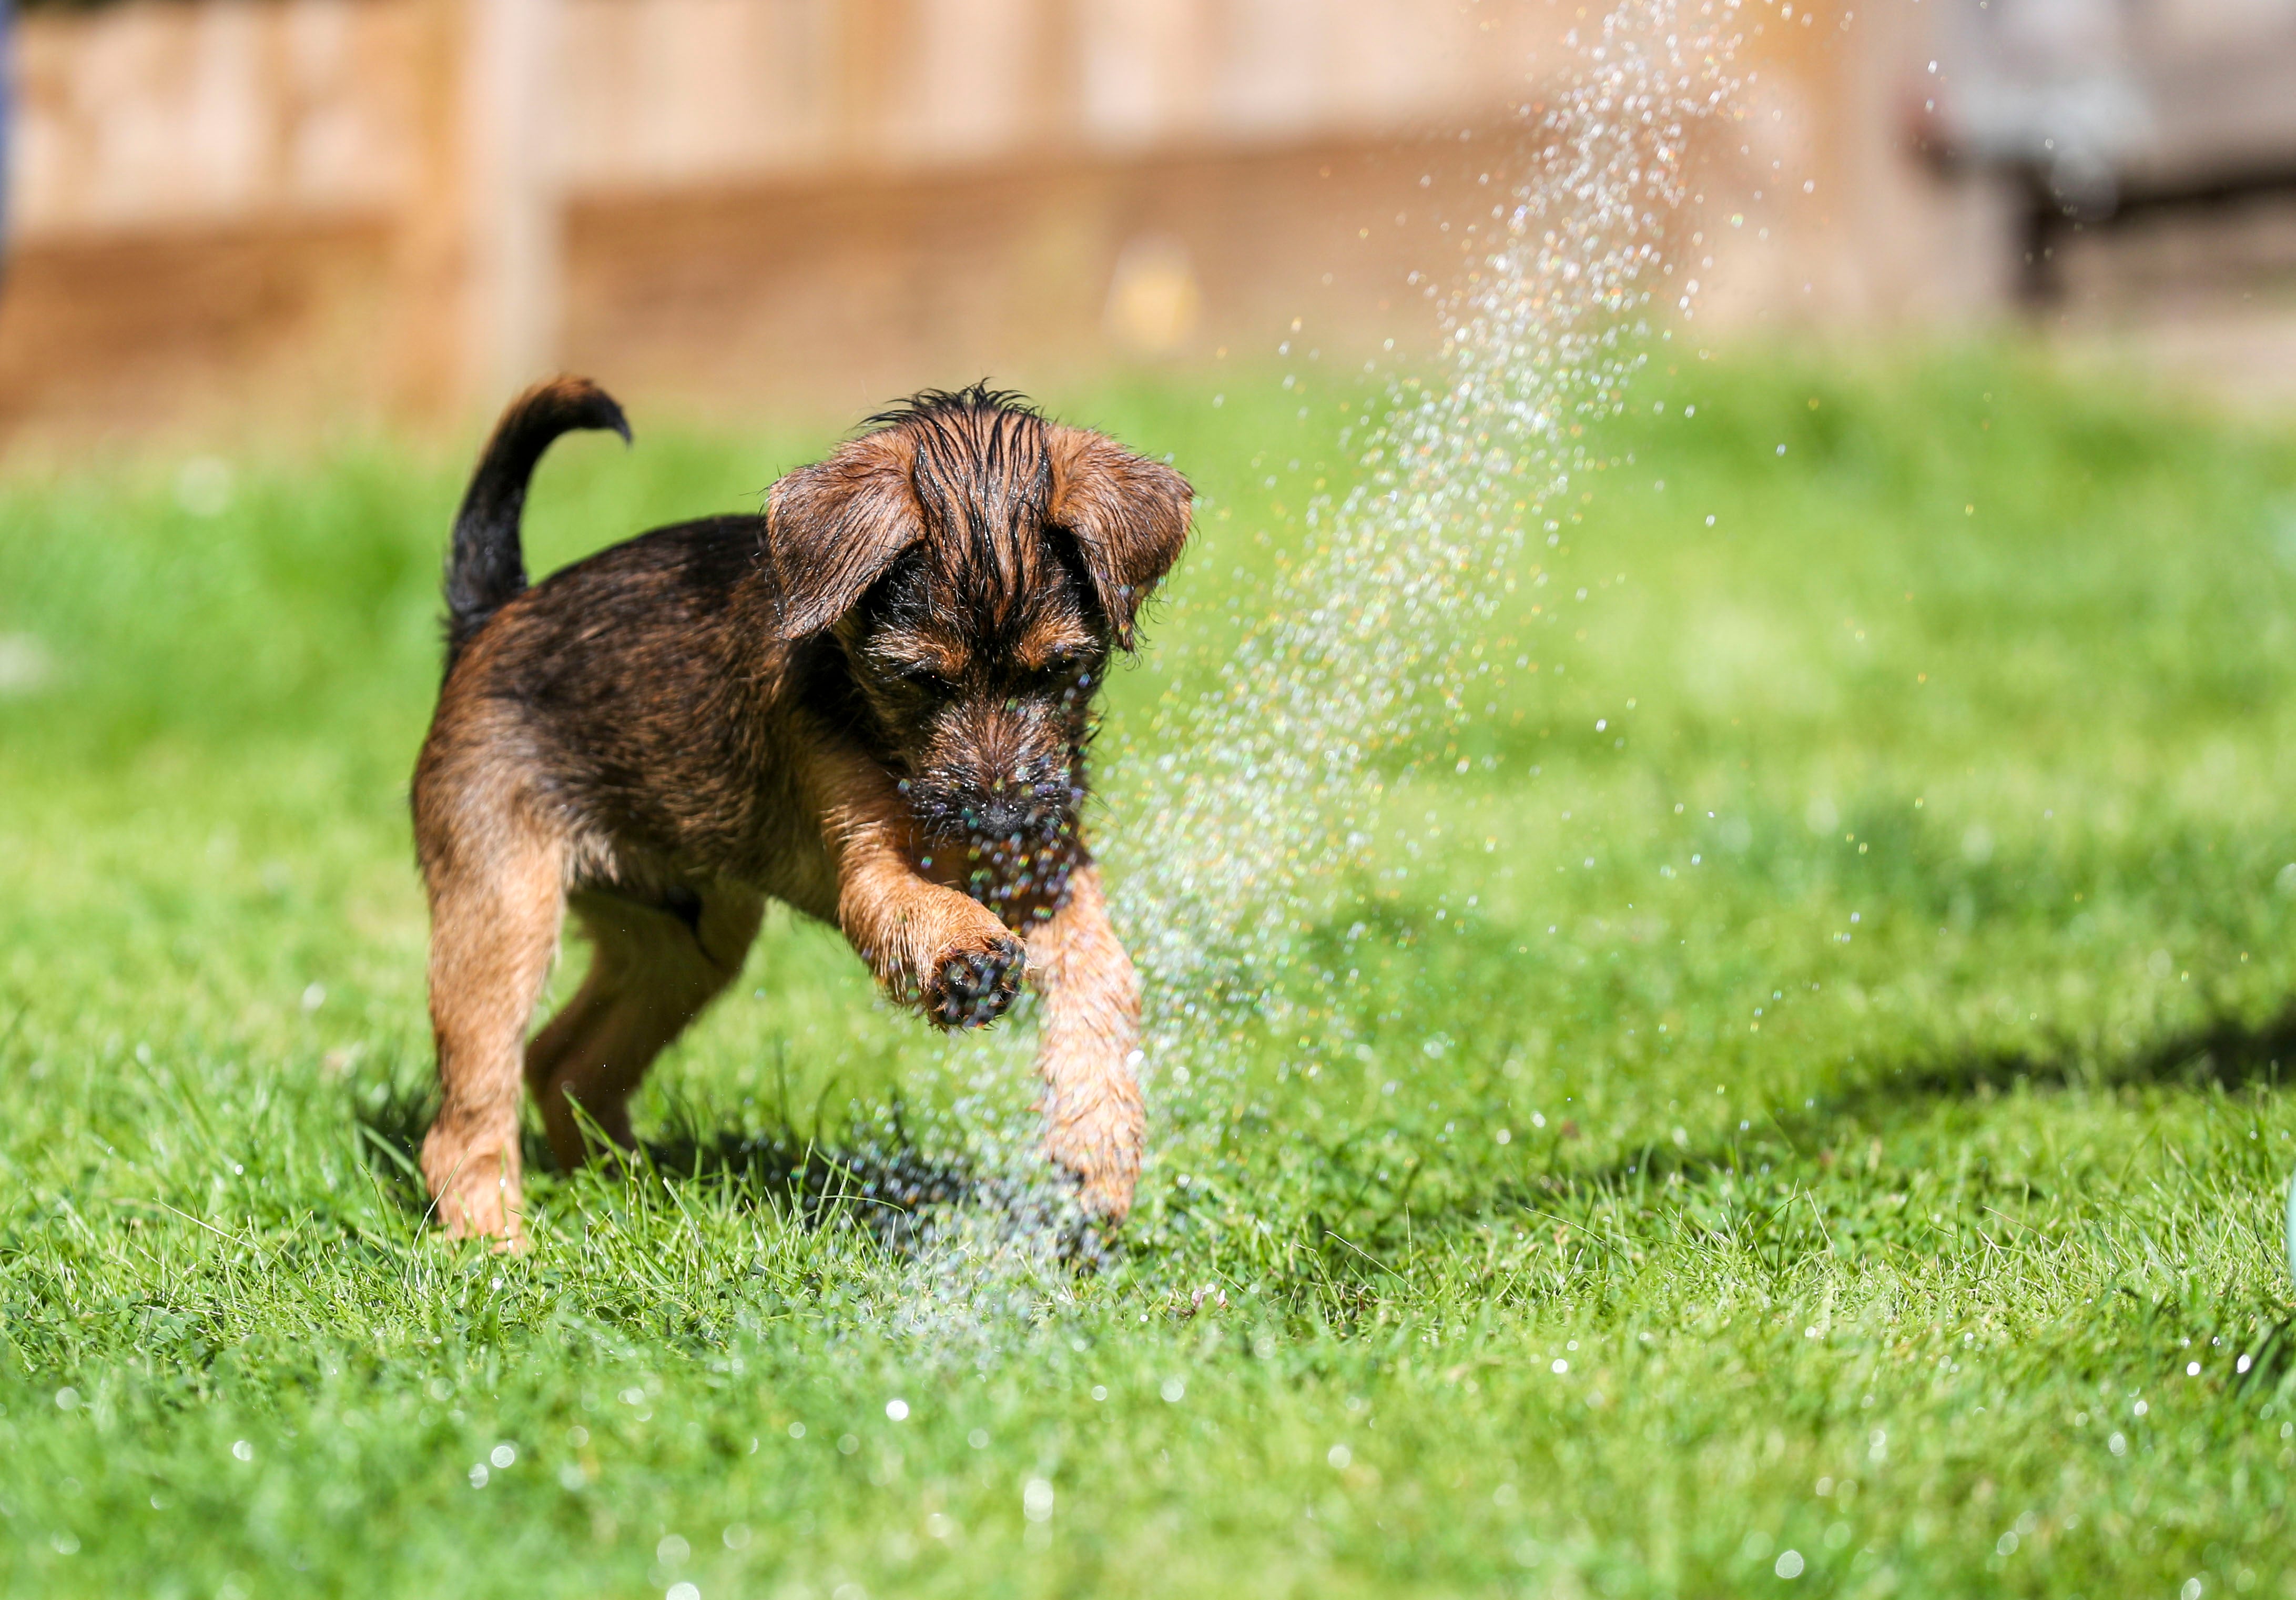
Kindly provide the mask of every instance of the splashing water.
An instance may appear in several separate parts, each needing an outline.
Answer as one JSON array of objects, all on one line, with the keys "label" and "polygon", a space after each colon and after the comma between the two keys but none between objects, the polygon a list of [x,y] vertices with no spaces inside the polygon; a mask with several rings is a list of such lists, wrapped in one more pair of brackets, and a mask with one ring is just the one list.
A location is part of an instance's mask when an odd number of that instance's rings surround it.
[{"label": "splashing water", "polygon": [[1398,378],[1360,459],[1364,480],[1336,505],[1323,498],[1304,513],[1311,554],[1281,578],[1265,624],[1224,668],[1219,686],[1185,711],[1170,753],[1137,765],[1122,813],[1136,821],[1119,841],[1118,914],[1144,972],[1151,1005],[1148,1058],[1167,1095],[1219,1069],[1220,1054],[1246,1016],[1312,1024],[1309,1049],[1346,1042],[1346,1012],[1332,978],[1293,956],[1294,933],[1321,918],[1374,861],[1370,825],[1389,782],[1383,759],[1464,718],[1471,671],[1465,653],[1515,584],[1527,538],[1560,542],[1559,505],[1592,464],[1588,426],[1616,413],[1653,336],[1646,316],[1667,275],[1665,233],[1681,206],[1691,127],[1728,103],[1731,4],[1706,6],[1686,22],[1672,0],[1634,0],[1603,17],[1568,88],[1530,114],[1534,152],[1527,177],[1489,217],[1490,249],[1440,308],[1442,362],[1426,376]]},{"label": "splashing water", "polygon": [[[1262,626],[1245,638],[1210,692],[1171,712],[1164,754],[1120,759],[1108,786],[1122,825],[1108,845],[1117,919],[1144,978],[1151,1128],[1172,1129],[1175,1105],[1218,1080],[1240,1036],[1259,1022],[1302,1037],[1311,1055],[1350,1042],[1344,986],[1299,955],[1297,934],[1325,920],[1374,864],[1373,822],[1397,767],[1409,767],[1429,734],[1465,717],[1470,647],[1516,582],[1527,540],[1560,541],[1562,501],[1594,464],[1589,426],[1620,411],[1624,389],[1657,337],[1648,321],[1670,273],[1663,250],[1684,197],[1686,149],[1695,124],[1726,111],[1734,91],[1734,0],[1626,0],[1571,44],[1580,53],[1567,83],[1525,112],[1529,170],[1478,229],[1488,249],[1439,307],[1441,360],[1423,374],[1395,377],[1359,457],[1362,481],[1337,501],[1324,496],[1305,511],[1306,555],[1278,580]],[[929,1278],[906,1325],[944,1331],[952,1312],[1043,1294],[1054,1231],[1024,1224],[992,1235],[953,1219],[914,1259]],[[988,1112],[1022,1066],[1017,1042],[967,1058],[978,1090],[955,1109],[971,1127],[972,1154],[1008,1173],[1030,1169],[1034,1142]],[[1696,285],[1686,282],[1660,309],[1688,316]]]}]

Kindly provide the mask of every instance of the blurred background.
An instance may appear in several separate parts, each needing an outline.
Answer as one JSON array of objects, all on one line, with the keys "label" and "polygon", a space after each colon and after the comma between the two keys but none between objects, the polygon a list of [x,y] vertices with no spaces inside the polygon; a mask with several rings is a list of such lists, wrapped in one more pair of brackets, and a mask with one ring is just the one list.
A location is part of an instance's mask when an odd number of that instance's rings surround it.
[{"label": "blurred background", "polygon": [[[360,425],[465,426],[534,374],[562,366],[593,372],[647,412],[704,420],[851,418],[898,392],[987,375],[1042,392],[1129,366],[1271,361],[1296,323],[1332,354],[1423,349],[1432,323],[1426,285],[1461,260],[1451,225],[1480,214],[1595,6],[1561,0],[18,0],[6,136],[6,274],[0,299],[0,452]],[[2296,383],[2296,0],[1775,0],[1743,9],[1749,82],[1734,119],[1702,128],[1687,244],[1705,329],[1906,336],[2025,321],[2079,341],[2111,340],[2234,395],[2273,399]]]}]

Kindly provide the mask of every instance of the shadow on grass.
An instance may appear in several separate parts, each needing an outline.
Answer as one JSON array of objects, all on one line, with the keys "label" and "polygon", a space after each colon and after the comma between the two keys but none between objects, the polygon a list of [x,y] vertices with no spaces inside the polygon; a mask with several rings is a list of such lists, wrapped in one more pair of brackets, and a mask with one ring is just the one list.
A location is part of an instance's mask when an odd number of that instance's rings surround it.
[{"label": "shadow on grass", "polygon": [[[1825,1163],[1843,1125],[1888,1126],[1935,1104],[2030,1089],[2175,1085],[2195,1090],[2279,1087],[2284,1064],[2296,1068],[2296,1000],[2261,1023],[2220,1019],[2115,1058],[2069,1040],[2054,1050],[1999,1052],[1873,1066],[1804,1108],[1773,1110],[1755,1130],[1685,1148],[1656,1140],[1606,1161],[1575,1164],[1561,1151],[1547,1171],[1432,1205],[1414,1202],[1420,1163],[1397,1188],[1357,1173],[1343,1145],[1324,1152],[1334,1188],[1303,1220],[1330,1282],[1396,1276],[1375,1255],[1420,1233],[1474,1227],[1500,1209],[1548,1215],[1605,1193],[1671,1187],[1678,1194],[1745,1174],[1783,1143],[1794,1158]],[[889,1128],[806,1138],[790,1127],[748,1134],[692,1128],[645,1142],[611,1164],[626,1182],[718,1190],[737,1206],[769,1206],[807,1228],[858,1227],[897,1251],[914,1252],[931,1237],[931,1218],[956,1208],[1002,1218],[1012,1232],[1054,1239],[1060,1254],[1085,1265],[1104,1262],[1108,1248],[1057,1185],[1018,1182],[923,1150],[901,1125],[897,1110]],[[411,1218],[428,1210],[416,1158],[436,1103],[430,1094],[394,1091],[369,1102],[358,1112],[374,1169]],[[523,1161],[535,1174],[560,1170],[538,1133],[522,1134]]]},{"label": "shadow on grass", "polygon": [[[1659,1138],[1601,1159],[1573,1160],[1569,1144],[1556,1146],[1544,1170],[1450,1190],[1431,1203],[1421,1179],[1439,1173],[1444,1159],[1425,1147],[1393,1184],[1394,1152],[1383,1147],[1358,1156],[1350,1140],[1325,1148],[1319,1196],[1302,1231],[1317,1287],[1325,1294],[1374,1303],[1390,1280],[1407,1280],[1388,1259],[1421,1250],[1429,1237],[1482,1229],[1498,1214],[1515,1213],[1579,1235],[1597,1249],[1634,1247],[1584,1222],[1588,1210],[1612,1198],[1700,1228],[1724,1216],[1782,1271],[1798,1254],[1838,1246],[1816,1212],[1804,1210],[1799,1194],[1779,1202],[1749,1187],[1725,1200],[1716,1191],[1726,1185],[1834,1166],[1847,1132],[1865,1139],[1942,1105],[2029,1090],[2111,1090],[2149,1084],[2202,1091],[2274,1090],[2296,1062],[2296,1001],[2259,1023],[2222,1018],[2117,1056],[2073,1040],[2034,1051],[1976,1054],[1870,1065],[1804,1106],[1773,1108],[1754,1127],[1682,1146]],[[2254,1370],[2275,1377],[2296,1369],[2296,1330],[2279,1328],[2286,1308],[2276,1300],[2263,1310],[2276,1330],[2254,1361]],[[1972,1202],[1981,1210],[2006,1203],[2024,1180],[2005,1173],[1997,1190],[1979,1173]],[[2264,1230],[2277,1254],[2276,1216]]]},{"label": "shadow on grass", "polygon": [[1995,1096],[2021,1089],[2108,1089],[2163,1084],[2194,1090],[2278,1089],[2284,1075],[2296,1076],[2296,1000],[2261,1023],[2220,1018],[2119,1057],[2103,1056],[2070,1040],[2050,1051],[2002,1051],[1876,1067],[1800,1109],[1771,1111],[1757,1130],[1702,1148],[1682,1149],[1655,1141],[1613,1162],[1559,1169],[1525,1189],[1551,1194],[1679,1174],[1687,1182],[1742,1171],[1742,1148],[1746,1144],[1781,1140],[1796,1152],[1844,1123],[1886,1124],[1939,1102]]},{"label": "shadow on grass", "polygon": [[2007,1090],[2019,1086],[2107,1088],[2144,1084],[2172,1084],[2194,1089],[2215,1087],[2230,1091],[2258,1085],[2276,1089],[2283,1076],[2283,1063],[2296,1064],[2296,1000],[2260,1024],[2221,1018],[2116,1059],[2097,1060],[2070,1042],[2050,1053],[2001,1052],[1962,1061],[1911,1069],[1901,1067],[1836,1099],[1835,1112],[1855,1112],[1866,1104]]},{"label": "shadow on grass", "polygon": [[[804,1137],[790,1128],[748,1135],[691,1129],[641,1143],[634,1152],[606,1152],[609,1172],[634,1185],[658,1183],[717,1190],[739,1206],[768,1206],[808,1228],[857,1227],[896,1251],[912,1252],[928,1241],[933,1214],[960,1207],[1001,1218],[1013,1232],[1046,1235],[1067,1259],[1097,1263],[1104,1252],[1097,1233],[1081,1221],[1067,1193],[1054,1182],[1027,1183],[979,1172],[966,1162],[923,1152],[902,1124],[898,1105],[886,1137]],[[390,1093],[362,1107],[358,1113],[373,1169],[410,1218],[427,1214],[429,1203],[419,1172],[419,1146],[436,1110],[435,1095]],[[529,1128],[521,1132],[521,1159],[529,1173],[563,1173],[542,1135]]]}]

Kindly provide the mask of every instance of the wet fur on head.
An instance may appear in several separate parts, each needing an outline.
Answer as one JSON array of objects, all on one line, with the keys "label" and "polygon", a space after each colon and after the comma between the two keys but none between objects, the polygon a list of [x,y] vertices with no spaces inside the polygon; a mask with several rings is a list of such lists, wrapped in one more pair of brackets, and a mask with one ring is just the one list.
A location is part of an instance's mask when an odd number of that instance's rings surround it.
[{"label": "wet fur on head", "polygon": [[784,476],[768,496],[768,539],[783,599],[781,629],[790,638],[819,630],[847,611],[905,549],[929,543],[947,572],[968,578],[967,593],[1006,603],[1041,572],[1044,556],[1070,548],[1117,647],[1133,649],[1138,608],[1176,561],[1187,533],[1193,492],[1181,475],[1098,434],[1052,423],[1013,394],[977,385],[958,392],[927,390],[869,420],[869,430],[817,464]]},{"label": "wet fur on head", "polygon": [[1186,529],[1191,492],[1179,474],[1086,431],[1058,426],[1010,393],[980,388],[924,393],[870,420],[870,430],[819,464],[784,477],[769,499],[769,538],[783,596],[782,629],[792,638],[824,630],[837,642],[880,757],[898,774],[919,824],[937,841],[966,847],[966,873],[982,897],[1059,895],[1083,796],[1093,703],[1111,653],[1135,646],[1139,605],[1170,565]]}]

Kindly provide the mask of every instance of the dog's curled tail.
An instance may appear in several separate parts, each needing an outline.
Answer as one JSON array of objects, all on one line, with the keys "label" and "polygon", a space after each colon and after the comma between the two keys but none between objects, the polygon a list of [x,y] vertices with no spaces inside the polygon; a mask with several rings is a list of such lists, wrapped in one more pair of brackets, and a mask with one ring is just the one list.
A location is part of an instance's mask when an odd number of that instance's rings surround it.
[{"label": "dog's curled tail", "polygon": [[457,513],[445,578],[447,652],[448,668],[492,614],[527,587],[521,537],[521,515],[529,479],[541,455],[557,436],[573,430],[611,430],[628,443],[632,435],[619,405],[588,379],[563,375],[531,387],[507,407],[488,444]]}]

